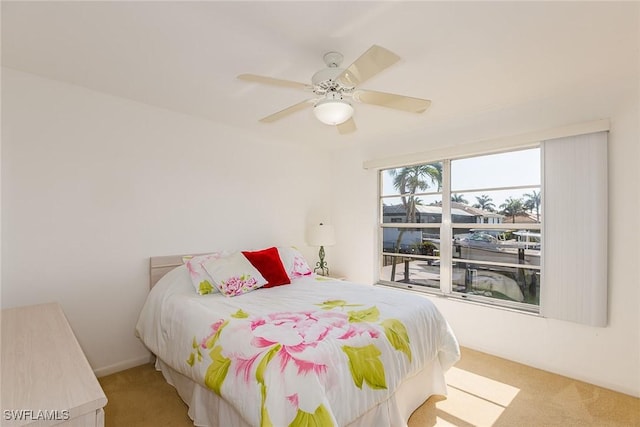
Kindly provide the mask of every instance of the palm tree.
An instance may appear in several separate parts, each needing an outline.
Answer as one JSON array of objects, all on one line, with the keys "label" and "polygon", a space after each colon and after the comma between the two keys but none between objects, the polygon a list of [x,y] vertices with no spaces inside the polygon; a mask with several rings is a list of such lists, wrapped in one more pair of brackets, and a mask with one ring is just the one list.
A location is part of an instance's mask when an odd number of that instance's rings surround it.
[{"label": "palm tree", "polygon": [[468,201],[464,198],[464,195],[460,194],[456,194],[451,196],[451,201],[454,202],[455,202],[468,205]]},{"label": "palm tree", "polygon": [[516,216],[522,214],[526,213],[524,206],[523,199],[514,199],[510,197],[505,200],[505,202],[499,206],[502,209],[500,213],[508,217],[512,217],[512,222],[515,223]]},{"label": "palm tree", "polygon": [[526,199],[524,203],[524,207],[529,210],[534,211],[535,209],[536,217],[536,221],[540,223],[540,216],[541,196],[540,192],[535,190],[530,193],[523,194]]},{"label": "palm tree", "polygon": [[416,222],[416,205],[420,203],[414,194],[419,190],[424,191],[430,187],[430,183],[437,186],[438,190],[441,190],[442,178],[442,165],[439,163],[434,163],[389,170],[389,174],[393,179],[393,184],[400,194],[401,198],[406,214],[406,223]]},{"label": "palm tree", "polygon": [[[423,203],[420,199],[415,197],[415,193],[419,190],[423,191],[429,188],[430,185],[436,185],[439,192],[442,184],[442,166],[440,163],[426,164],[389,170],[389,174],[393,179],[393,185],[399,192],[406,214],[406,223],[415,223],[417,214],[416,206]],[[396,253],[400,253],[400,247],[403,235],[407,229],[401,228],[398,235],[395,247]],[[394,261],[392,267],[391,278],[394,280],[396,268],[396,261]]]},{"label": "palm tree", "polygon": [[480,196],[476,196],[477,201],[478,202],[472,206],[478,208],[479,208],[486,211],[493,212],[495,211],[495,205],[493,202],[492,198],[488,195],[484,194]]}]

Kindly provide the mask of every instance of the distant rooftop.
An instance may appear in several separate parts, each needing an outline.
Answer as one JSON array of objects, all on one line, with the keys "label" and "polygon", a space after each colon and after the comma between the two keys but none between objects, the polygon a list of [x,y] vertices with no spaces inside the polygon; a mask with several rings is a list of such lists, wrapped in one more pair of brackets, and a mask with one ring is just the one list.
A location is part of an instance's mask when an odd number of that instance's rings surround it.
[{"label": "distant rooftop", "polygon": [[[465,205],[461,203],[452,202],[451,214],[459,216],[487,217],[496,218],[504,218],[504,215]],[[441,215],[443,209],[438,205],[416,205],[416,211],[420,213]],[[404,215],[406,212],[404,206],[400,204],[396,205],[386,205],[382,208],[385,214],[394,215]]]}]

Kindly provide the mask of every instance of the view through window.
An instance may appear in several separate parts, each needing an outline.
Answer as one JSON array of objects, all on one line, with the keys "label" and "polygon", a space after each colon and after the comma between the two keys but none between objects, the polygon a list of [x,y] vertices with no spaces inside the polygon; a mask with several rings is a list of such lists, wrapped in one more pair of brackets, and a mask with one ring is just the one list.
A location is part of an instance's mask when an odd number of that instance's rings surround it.
[{"label": "view through window", "polygon": [[543,216],[541,209],[541,171],[540,148],[530,149],[458,159],[445,159],[435,162],[383,170],[380,174],[381,183],[380,206],[382,245],[381,250],[380,281],[385,284],[418,290],[431,290],[471,299],[533,310],[539,305],[540,285],[541,227]]}]

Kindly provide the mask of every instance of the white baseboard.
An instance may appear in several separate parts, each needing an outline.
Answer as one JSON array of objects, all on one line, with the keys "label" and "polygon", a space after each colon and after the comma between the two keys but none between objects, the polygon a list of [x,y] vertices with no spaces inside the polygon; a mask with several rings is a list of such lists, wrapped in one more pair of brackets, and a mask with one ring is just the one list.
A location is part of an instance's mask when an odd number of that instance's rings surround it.
[{"label": "white baseboard", "polygon": [[152,362],[153,360],[153,356],[154,355],[150,354],[146,356],[128,360],[104,367],[96,369],[93,371],[96,377],[101,377],[125,370],[131,368]]}]

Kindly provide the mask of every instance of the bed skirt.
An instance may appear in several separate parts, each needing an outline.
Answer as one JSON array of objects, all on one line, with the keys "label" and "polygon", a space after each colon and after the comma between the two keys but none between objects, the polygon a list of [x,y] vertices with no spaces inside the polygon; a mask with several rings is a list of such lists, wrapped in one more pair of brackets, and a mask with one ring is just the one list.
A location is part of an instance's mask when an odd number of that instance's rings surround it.
[{"label": "bed skirt", "polygon": [[[446,385],[443,371],[437,357],[415,375],[403,381],[391,397],[368,411],[345,427],[407,427],[408,420],[412,413],[430,397],[434,395],[446,396]],[[157,357],[155,367],[161,371],[166,381],[176,389],[179,395],[189,408],[188,415],[197,427],[251,427],[232,406],[213,392],[176,371]]]}]

